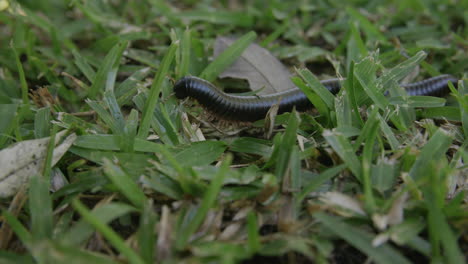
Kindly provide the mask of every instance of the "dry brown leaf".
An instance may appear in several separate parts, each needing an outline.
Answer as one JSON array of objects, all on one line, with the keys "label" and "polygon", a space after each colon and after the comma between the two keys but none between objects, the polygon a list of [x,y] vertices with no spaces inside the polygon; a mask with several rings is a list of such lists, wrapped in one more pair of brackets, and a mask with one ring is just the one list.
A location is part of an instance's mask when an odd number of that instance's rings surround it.
[{"label": "dry brown leaf", "polygon": [[[264,95],[274,93],[291,89],[295,87],[294,83],[290,80],[291,74],[287,68],[275,57],[266,49],[256,44],[251,44],[233,64],[220,75],[221,78],[229,77],[233,78],[244,79],[248,81],[251,89],[254,90],[265,88],[257,94]],[[214,47],[214,56],[216,57],[236,40],[235,38],[222,37],[218,37],[215,42]]]},{"label": "dry brown leaf", "polygon": [[[28,140],[20,142],[0,151],[0,168],[3,168],[0,172],[0,197],[8,197],[14,195],[23,184],[27,183],[30,177],[42,172],[47,153],[47,149],[50,137],[47,138]],[[76,139],[76,134],[69,135],[64,139],[67,131],[62,131],[56,135],[55,146],[52,162],[52,166],[55,165],[66,152]]]},{"label": "dry brown leaf", "polygon": [[221,233],[218,237],[219,240],[224,241],[228,241],[234,239],[235,236],[239,234],[239,231],[243,225],[241,222],[232,222],[234,223],[230,223]]}]

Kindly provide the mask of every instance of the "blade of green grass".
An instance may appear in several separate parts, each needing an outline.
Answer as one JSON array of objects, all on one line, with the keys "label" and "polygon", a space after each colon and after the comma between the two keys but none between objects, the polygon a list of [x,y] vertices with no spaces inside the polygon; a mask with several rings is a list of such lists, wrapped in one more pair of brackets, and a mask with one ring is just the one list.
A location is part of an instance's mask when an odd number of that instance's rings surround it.
[{"label": "blade of green grass", "polygon": [[125,123],[123,115],[118,104],[115,96],[113,90],[109,90],[104,92],[104,94],[103,98],[109,110],[110,115],[113,121],[113,124],[115,124],[115,128],[113,128],[117,130],[113,130],[114,134],[124,134],[124,129]]},{"label": "blade of green grass", "polygon": [[21,87],[22,103],[29,108],[28,88],[28,84],[27,83],[23,66],[20,60],[19,55],[16,48],[16,44],[12,42],[10,44],[15,58],[16,66],[18,71]]},{"label": "blade of green grass", "polygon": [[349,6],[346,9],[347,13],[355,20],[358,21],[366,35],[370,38],[381,41],[383,43],[388,43],[387,39],[374,24],[374,23],[370,21],[363,15],[357,10]]},{"label": "blade of green grass", "polygon": [[321,115],[325,117],[327,122],[330,123],[330,114],[328,108],[326,104],[319,95],[316,94],[310,87],[305,84],[303,80],[299,77],[293,76],[295,77],[291,77],[292,82],[304,93],[312,104],[317,110]]},{"label": "blade of green grass", "polygon": [[[81,176],[82,174],[80,174],[80,179],[75,182],[66,185],[53,194],[52,195],[53,200],[63,197],[70,199],[81,192],[91,191],[102,188],[104,186],[109,183],[102,173],[89,174],[85,173],[85,176]],[[72,167],[80,167],[87,162],[83,159],[82,159],[75,162],[79,164],[74,164],[70,165],[68,171],[72,171],[74,168]],[[69,173],[70,176],[74,173]]]},{"label": "blade of green grass", "polygon": [[[126,130],[127,125],[124,119],[123,115],[117,102],[117,100],[112,90],[106,90],[104,93],[104,100],[108,107],[112,124],[113,132],[115,141],[118,143],[120,149],[125,152],[132,152],[134,143],[135,134],[131,134],[134,130]],[[131,116],[130,114],[129,118],[135,118],[135,114],[138,115],[138,112],[132,108]],[[132,125],[136,130],[137,123]],[[135,121],[128,121],[133,123],[138,122],[134,120]],[[100,110],[101,114],[103,110]]]},{"label": "blade of green grass", "polygon": [[178,44],[174,42],[170,47],[163,59],[161,63],[160,68],[157,73],[150,90],[150,92],[146,101],[143,112],[139,130],[138,133],[138,138],[144,139],[147,137],[153,116],[154,110],[159,99],[162,84],[172,62],[174,58],[175,53],[177,49]]},{"label": "blade of green grass", "polygon": [[355,153],[349,140],[339,133],[330,131],[331,130],[324,130],[323,135],[326,140],[335,151],[345,163],[355,176],[357,179],[362,180],[362,170],[361,163]]},{"label": "blade of green grass", "polygon": [[344,169],[347,167],[346,164],[342,164],[335,167],[327,169],[311,180],[297,196],[296,201],[298,205],[305,199],[308,194],[312,192],[318,188],[324,183],[334,177]]},{"label": "blade of green grass", "polygon": [[144,260],[132,249],[126,245],[125,241],[113,230],[107,225],[101,221],[81,203],[77,198],[72,201],[73,208],[82,216],[84,220],[91,224],[95,229],[105,237],[110,244],[114,247],[123,255],[127,258],[130,263],[135,264],[145,264]]},{"label": "blade of green grass", "polygon": [[181,41],[178,51],[180,59],[180,61],[177,65],[177,79],[179,79],[187,75],[189,71],[189,67],[191,52],[191,33],[190,29],[187,28],[184,32]]},{"label": "blade of green grass", "polygon": [[362,159],[362,181],[364,192],[365,207],[367,211],[371,214],[375,211],[376,205],[372,189],[373,184],[371,180],[371,173],[373,156],[376,156],[373,149],[379,129],[379,121],[376,115],[377,111],[372,112],[376,114],[370,116],[366,123],[366,124],[371,124],[367,134],[363,150]]},{"label": "blade of green grass", "polygon": [[289,162],[292,149],[296,144],[297,130],[300,123],[299,117],[295,110],[290,114],[290,116],[288,121],[288,125],[280,143],[279,148],[281,150],[276,158],[275,169],[275,174],[278,180],[282,180],[289,166]]},{"label": "blade of green grass", "polygon": [[124,152],[133,152],[134,150],[136,137],[138,126],[139,117],[139,113],[136,109],[132,109],[129,114],[127,120],[125,124],[123,136],[121,146]]},{"label": "blade of green grass", "polygon": [[122,130],[119,123],[114,118],[104,107],[101,102],[93,101],[87,99],[86,102],[97,114],[102,120],[115,134],[119,134]]},{"label": "blade of green grass", "polygon": [[221,165],[221,166],[204,195],[200,205],[193,218],[188,224],[183,227],[183,229],[177,232],[176,245],[177,248],[181,249],[185,248],[190,238],[199,227],[202,223],[208,212],[214,205],[217,197],[220,191],[226,175],[229,169],[229,165],[231,164],[232,156],[228,155],[224,160]]},{"label": "blade of green grass", "polygon": [[114,12],[109,12],[111,11],[107,5],[102,5],[97,2],[77,1],[72,2],[86,17],[90,21],[96,24],[96,26],[102,28],[107,34],[112,36],[109,28],[115,28],[123,30],[124,28],[129,26],[128,23],[124,23]]},{"label": "blade of green grass", "polygon": [[175,126],[166,109],[166,105],[160,101],[154,110],[154,116],[153,121],[151,124],[153,128],[157,133],[159,135],[166,135],[169,141],[163,142],[172,146],[179,145],[181,140],[179,139],[179,135]]},{"label": "blade of green grass", "polygon": [[119,150],[119,148],[118,144],[114,141],[114,136],[112,135],[104,134],[100,134],[98,135],[86,135],[78,136],[73,145],[76,146],[84,148],[94,149],[99,150]]},{"label": "blade of green grass", "polygon": [[458,107],[450,106],[443,106],[445,107],[440,107],[424,109],[417,110],[418,117],[424,118],[439,119],[445,119],[450,121],[454,121],[461,122],[461,113],[459,112],[463,111]]},{"label": "blade of green grass", "polygon": [[34,133],[36,138],[41,138],[48,137],[51,127],[50,122],[51,118],[50,113],[50,107],[45,107],[38,109],[35,116],[34,127]]},{"label": "blade of green grass", "polygon": [[1,252],[0,250],[0,263],[7,264],[15,264],[19,263],[26,264],[33,264],[38,262],[34,261],[33,257],[29,255],[21,255],[14,253],[2,250]]},{"label": "blade of green grass", "polygon": [[270,158],[264,166],[264,168],[268,168],[272,166],[276,163],[278,155],[279,155],[282,138],[282,135],[279,133],[275,135],[272,141],[273,143],[273,149],[271,153]]},{"label": "blade of green grass", "polygon": [[34,240],[34,241],[38,241],[52,238],[53,222],[52,208],[52,204],[49,193],[49,184],[45,180],[45,179],[37,175],[30,178],[29,199],[29,208],[31,215],[31,234]]},{"label": "blade of green grass", "polygon": [[334,105],[335,98],[331,92],[323,86],[314,74],[312,73],[307,69],[295,69],[298,74],[307,84],[323,101],[329,109],[333,109]]},{"label": "blade of green grass", "polygon": [[93,82],[93,81],[95,78],[96,73],[89,63],[88,63],[87,59],[80,54],[79,51],[75,50],[72,50],[72,53],[74,58],[74,62],[75,64],[78,68],[84,75],[88,80],[89,82]]},{"label": "blade of green grass", "polygon": [[376,123],[376,118],[378,115],[378,108],[373,106],[371,106],[369,116],[367,121],[364,125],[357,139],[354,141],[353,146],[354,151],[358,151],[362,144],[369,136],[372,132],[375,127],[375,126],[379,126]]},{"label": "blade of green grass", "polygon": [[133,95],[137,93],[138,83],[144,79],[151,72],[151,68],[147,67],[146,67],[136,71],[116,87],[115,92],[116,97],[119,104],[120,105],[126,104],[130,102]]},{"label": "blade of green grass", "polygon": [[235,25],[241,27],[250,28],[254,21],[252,17],[248,15],[244,12],[223,10],[214,10],[198,9],[200,10],[185,11],[179,15],[180,18],[192,21],[202,21],[207,22],[213,24],[228,25],[230,26]]},{"label": "blade of green grass", "polygon": [[426,58],[427,54],[423,51],[419,51],[419,52],[410,58],[392,68],[384,73],[379,79],[379,80],[385,89],[392,86],[390,82],[394,82],[395,83],[399,81],[404,77],[410,73],[412,69],[413,69],[421,62]]},{"label": "blade of green grass", "polygon": [[360,32],[358,28],[355,23],[350,23],[350,27],[349,38],[346,45],[347,49],[346,63],[346,67],[348,71],[348,76],[352,76],[351,71],[351,64],[358,61],[368,55],[368,53],[365,45],[360,35]]},{"label": "blade of green grass", "polygon": [[102,63],[94,77],[92,84],[88,92],[88,96],[92,99],[96,98],[100,91],[107,90],[113,90],[113,86],[114,84],[117,71],[122,55],[128,44],[129,43],[125,41],[121,41],[114,46],[109,52],[104,59]]},{"label": "blade of green grass", "polygon": [[[166,116],[163,116],[161,109],[162,105],[161,103],[157,103],[154,109],[153,113],[153,117],[150,122],[150,126],[159,137],[161,141],[165,144],[169,146],[174,146],[174,142],[178,143],[179,141],[178,134],[174,127],[171,121],[166,120]],[[145,94],[141,93],[133,97],[133,101],[136,105],[139,110],[142,111],[144,110],[146,99],[147,101]]]},{"label": "blade of green grass", "polygon": [[[351,113],[354,117],[354,122],[353,122],[354,126],[360,128],[364,126],[364,122],[359,112],[359,107],[357,98],[363,96],[359,93],[363,91],[358,89],[357,85],[358,86],[354,77],[354,67],[355,63],[351,62],[349,65],[348,72],[348,78],[343,83],[344,87],[342,88],[347,92],[346,94],[351,105],[350,107],[351,109]],[[358,125],[354,123],[356,123],[357,121]]]},{"label": "blade of green grass", "polygon": [[340,94],[335,97],[335,101],[334,105],[336,118],[337,129],[341,129],[349,127],[353,127],[352,124],[352,113],[351,104],[348,96],[341,94]]},{"label": "blade of green grass", "polygon": [[388,144],[389,143],[392,150],[397,150],[401,144],[400,143],[396,137],[390,126],[387,123],[381,115],[377,113],[377,117],[379,118],[380,122],[380,126],[382,131],[387,139]]},{"label": "blade of green grass", "polygon": [[[100,134],[98,135],[85,135],[77,137],[76,141],[74,142],[74,146],[98,150],[109,150],[114,151],[119,150],[119,146],[114,139],[114,135]],[[158,143],[153,142],[136,138],[135,137],[134,149],[135,151],[144,152],[154,152],[154,153],[158,152]]]},{"label": "blade of green grass", "polygon": [[[125,215],[136,212],[136,208],[133,207],[127,204],[113,202],[95,207],[91,212],[96,219],[101,222],[106,224]],[[81,244],[91,237],[94,231],[93,227],[90,223],[83,219],[80,220],[59,237],[60,244],[73,246],[77,246]]]},{"label": "blade of green grass", "polygon": [[106,175],[125,197],[131,201],[137,208],[142,209],[146,200],[146,197],[143,192],[140,188],[130,176],[118,166],[114,164],[110,161],[108,159],[104,159],[104,171]]},{"label": "blade of green grass", "polygon": [[[427,174],[430,179],[430,190],[427,190],[425,194],[425,200],[428,211],[428,229],[432,247],[431,256],[432,259],[441,259],[441,249],[443,249],[443,256],[445,259],[444,263],[448,263],[452,264],[463,263],[465,259],[463,254],[458,245],[457,238],[450,227],[442,211],[441,206],[444,202],[445,197],[441,193],[445,182],[437,174],[436,170],[432,169]],[[426,167],[435,168],[432,166],[427,166],[426,162]]]},{"label": "blade of green grass", "polygon": [[247,217],[247,236],[248,234],[247,243],[247,247],[251,254],[254,254],[260,249],[261,245],[260,241],[259,232],[257,221],[257,218],[254,212],[250,211]]},{"label": "blade of green grass", "polygon": [[53,125],[49,141],[47,148],[47,154],[45,158],[42,174],[45,180],[47,185],[46,189],[50,189],[51,175],[52,166],[53,154],[56,144],[55,143],[56,139],[56,135],[58,131],[59,127],[57,125]]},{"label": "blade of green grass", "polygon": [[438,129],[437,131],[423,147],[419,156],[409,172],[410,176],[415,180],[420,180],[424,178],[428,175],[431,166],[426,166],[433,160],[437,161],[444,157],[446,152],[450,146],[452,141],[452,136],[446,131],[442,129]]},{"label": "blade of green grass", "polygon": [[88,250],[83,249],[74,246],[62,245],[53,241],[47,241],[37,245],[37,248],[33,248],[35,259],[36,257],[38,263],[58,263],[79,264],[83,263],[104,264],[111,264],[116,262],[108,256]]},{"label": "blade of green grass", "polygon": [[338,217],[328,215],[322,212],[312,215],[317,219],[332,232],[346,241],[350,244],[364,253],[377,263],[382,264],[405,263],[412,263],[396,250],[388,244],[380,245],[379,247],[375,247],[372,245],[373,235],[365,231],[343,221],[338,219]]},{"label": "blade of green grass", "polygon": [[260,46],[261,46],[265,48],[272,42],[276,40],[279,37],[289,28],[290,24],[290,19],[285,19],[280,26],[276,27],[276,29],[261,41]]},{"label": "blade of green grass", "polygon": [[289,207],[286,207],[285,220],[279,220],[282,221],[296,221],[301,211],[301,207],[296,205],[300,204],[297,202],[299,191],[302,189],[303,181],[301,166],[301,162],[302,160],[300,156],[299,148],[297,145],[293,145],[289,155],[290,157],[288,167],[286,171],[285,176],[282,183],[281,190],[286,194],[286,198],[288,201]]},{"label": "blade of green grass", "polygon": [[[58,37],[55,39],[60,39],[60,43],[64,45],[66,48],[72,50],[77,48],[72,41],[59,29],[60,27],[53,23],[43,15],[37,13],[28,8],[24,5],[20,5],[19,3],[15,2],[15,8],[12,9],[13,13],[16,14],[17,18],[25,22],[38,27],[45,31],[49,35],[55,35]],[[57,44],[57,42],[53,41]]]},{"label": "blade of green grass", "polygon": [[[77,147],[71,147],[69,151],[73,153],[91,161],[98,164],[103,164],[103,159],[106,158],[110,160],[118,160],[121,165],[127,170],[132,172],[132,175],[139,175],[144,174],[147,166],[149,166],[149,162],[155,159],[154,155],[150,155],[141,153],[126,153],[116,152],[102,151],[90,150]],[[162,147],[158,146],[158,153],[161,152]]]},{"label": "blade of green grass", "polygon": [[410,107],[428,108],[443,107],[445,104],[446,100],[443,98],[434,97],[430,96],[412,96],[405,98],[401,96],[398,96],[389,98],[390,105],[406,105]]},{"label": "blade of green grass", "polygon": [[142,214],[140,218],[140,223],[138,233],[138,241],[140,252],[140,254],[146,263],[154,263],[155,248],[156,240],[155,228],[157,221],[157,216],[155,212],[154,212],[152,200],[147,200],[149,201],[145,203]]},{"label": "blade of green grass", "polygon": [[16,235],[27,248],[31,246],[33,242],[33,238],[31,234],[15,216],[5,209],[2,214],[3,217],[5,221],[4,225],[6,222],[11,228]]},{"label": "blade of green grass", "polygon": [[0,116],[2,117],[0,120],[0,149],[4,147],[4,145],[8,142],[9,136],[12,132],[14,130],[15,122],[15,117],[18,106],[17,104],[0,104]]},{"label": "blade of green grass", "polygon": [[372,168],[371,175],[372,187],[378,191],[383,194],[385,191],[389,190],[393,187],[396,182],[398,169],[396,167],[395,161],[383,159],[378,161],[377,164],[373,165]]},{"label": "blade of green grass", "polygon": [[468,82],[466,81],[459,81],[458,86],[458,92],[453,85],[454,84],[449,84],[449,87],[452,92],[457,100],[460,107],[460,117],[462,124],[463,129],[465,138],[466,140],[468,137],[468,86]]},{"label": "blade of green grass", "polygon": [[237,138],[229,144],[229,150],[235,152],[252,154],[262,156],[266,158],[267,158],[271,155],[272,149],[270,143],[270,141],[256,138],[244,137],[240,137],[238,138]]},{"label": "blade of green grass", "polygon": [[286,184],[286,181],[283,181],[283,190],[288,191],[288,189],[293,192],[293,196],[298,193],[297,191],[302,189],[303,179],[302,181],[301,166],[301,159],[300,155],[299,148],[297,145],[293,145],[290,154],[290,156],[288,168],[290,179],[288,184]]},{"label": "blade of green grass", "polygon": [[178,200],[182,199],[184,194],[182,189],[179,183],[175,180],[171,179],[171,178],[161,174],[150,174],[149,177],[146,177],[142,180],[144,184],[148,185],[148,186],[156,191],[176,200]]},{"label": "blade of green grass", "polygon": [[375,78],[377,69],[378,68],[376,56],[372,54],[355,64],[354,72],[354,76],[359,83],[367,94],[380,109],[385,110],[388,104],[388,100],[385,96],[383,92],[383,87],[377,87],[377,83]]},{"label": "blade of green grass", "polygon": [[145,50],[133,48],[129,48],[125,53],[125,57],[126,57],[141,63],[141,64],[145,64],[141,66],[147,66],[150,68],[155,69],[159,68],[160,63],[160,59],[158,55],[153,52]]},{"label": "blade of green grass", "polygon": [[203,141],[199,142],[195,142],[188,146],[181,149],[177,148],[173,150],[175,160],[182,166],[188,167],[199,166],[207,165],[213,162],[223,154],[226,149],[226,144],[222,141]]}]

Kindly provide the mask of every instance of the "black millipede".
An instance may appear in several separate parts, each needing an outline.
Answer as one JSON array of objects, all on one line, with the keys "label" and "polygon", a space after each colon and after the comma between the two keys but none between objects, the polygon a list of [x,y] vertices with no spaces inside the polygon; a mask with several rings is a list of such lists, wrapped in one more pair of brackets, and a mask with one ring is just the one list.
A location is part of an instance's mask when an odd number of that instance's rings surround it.
[{"label": "black millipede", "polygon": [[[204,107],[223,119],[237,121],[256,121],[264,118],[269,110],[272,106],[278,104],[278,114],[291,111],[295,107],[297,111],[305,111],[311,109],[312,105],[304,93],[299,88],[295,88],[285,91],[262,96],[242,96],[230,94],[224,92],[209,82],[200,78],[188,76],[177,81],[174,86],[174,91],[177,98],[182,99],[188,97],[194,98]],[[401,87],[405,88],[409,95],[443,96],[449,94],[448,82],[450,81],[455,85],[458,80],[454,77],[450,75],[442,75],[431,78],[410,84],[401,84]],[[340,79],[321,80],[322,85],[326,88],[333,94],[337,94],[341,88]]]}]

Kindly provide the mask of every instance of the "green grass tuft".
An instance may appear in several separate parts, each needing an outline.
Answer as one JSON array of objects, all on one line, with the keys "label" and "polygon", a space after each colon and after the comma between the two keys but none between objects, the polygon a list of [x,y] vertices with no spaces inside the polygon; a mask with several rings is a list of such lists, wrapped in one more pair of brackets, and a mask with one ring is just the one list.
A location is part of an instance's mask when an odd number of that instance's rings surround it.
[{"label": "green grass tuft", "polygon": [[[14,177],[27,174],[14,197],[1,197],[0,263],[406,263],[463,263],[468,257],[468,206],[467,201],[468,163],[468,1],[434,1],[403,0],[387,1],[266,1],[60,0],[0,0],[0,152],[6,161],[0,161],[0,195]],[[204,78],[225,90],[249,94],[245,81],[218,78],[252,43],[258,43],[278,58],[293,73],[292,82],[304,92],[316,109],[303,114],[295,111],[249,124],[238,124],[212,116],[196,103],[175,98],[172,87],[175,81],[188,75]],[[451,95],[446,97],[408,96],[398,83],[417,81],[441,74],[451,74],[461,81],[450,86]],[[39,157],[11,152],[16,142],[38,142],[42,137],[51,139]],[[319,83],[321,79],[344,78],[341,92],[334,96]],[[216,37],[233,37],[238,39],[217,57],[212,57]],[[53,142],[63,129],[78,136],[69,149]],[[8,157],[16,157],[16,161],[6,163]]]}]

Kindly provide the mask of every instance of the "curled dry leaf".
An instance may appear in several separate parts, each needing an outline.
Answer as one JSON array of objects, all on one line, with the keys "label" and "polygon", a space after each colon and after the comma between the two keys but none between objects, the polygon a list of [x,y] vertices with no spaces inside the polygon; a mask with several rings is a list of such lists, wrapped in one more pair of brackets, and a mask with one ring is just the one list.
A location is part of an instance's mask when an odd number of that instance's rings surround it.
[{"label": "curled dry leaf", "polygon": [[[50,137],[40,139],[30,140],[20,142],[0,151],[0,180],[0,197],[4,198],[14,195],[20,187],[28,181],[30,177],[41,172],[43,170]],[[55,148],[53,153],[52,166],[55,165],[71,146],[77,137],[76,134],[69,135],[64,139],[67,131],[62,131],[56,135]]]},{"label": "curled dry leaf", "polygon": [[390,225],[394,225],[398,224],[402,222],[404,218],[404,210],[408,196],[408,192],[405,192],[402,194],[394,201],[390,210],[388,213],[388,222]]},{"label": "curled dry leaf", "polygon": [[387,215],[377,214],[373,214],[372,216],[372,220],[375,226],[380,230],[386,230],[388,226],[388,217]]},{"label": "curled dry leaf", "polygon": [[372,241],[372,246],[375,247],[379,247],[379,246],[384,244],[389,240],[390,236],[388,233],[382,233],[374,237],[374,239]]},{"label": "curled dry leaf", "polygon": [[279,231],[286,233],[292,234],[298,231],[301,226],[299,222],[298,220],[297,222],[297,215],[295,206],[295,202],[292,196],[290,195],[283,195],[282,200],[283,202],[281,207],[278,211],[278,227]]},{"label": "curled dry leaf", "polygon": [[[451,172],[449,177],[447,177],[447,183],[448,191],[447,189],[446,199],[452,200],[459,192],[468,191],[468,167],[464,167],[464,163],[462,158],[458,158],[460,159],[456,162],[458,168],[462,168],[459,170],[455,170]],[[463,200],[468,201],[468,193]]]},{"label": "curled dry leaf", "polygon": [[320,195],[320,200],[324,203],[337,209],[339,208],[345,210],[337,210],[336,213],[340,213],[344,215],[349,215],[349,211],[350,212],[356,215],[366,216],[366,214],[360,203],[356,200],[349,196],[339,192],[328,192]]},{"label": "curled dry leaf", "polygon": [[53,192],[55,192],[59,190],[69,183],[66,177],[62,172],[62,171],[57,168],[53,169],[55,170],[52,170],[50,190]]},{"label": "curled dry leaf", "polygon": [[171,256],[172,239],[173,239],[172,235],[173,229],[173,223],[171,220],[172,217],[168,206],[164,205],[162,208],[161,219],[158,229],[159,229],[158,233],[158,237],[156,249],[158,260],[162,262],[167,259]]},{"label": "curled dry leaf", "polygon": [[221,233],[218,237],[218,239],[222,241],[226,241],[233,240],[237,234],[238,235],[240,233],[239,231],[243,225],[241,222],[233,222],[227,225],[227,226]]},{"label": "curled dry leaf", "polygon": [[267,139],[271,139],[275,126],[275,119],[277,115],[279,108],[279,104],[274,104],[270,109],[267,114],[264,125],[265,134],[265,138]]},{"label": "curled dry leaf", "polygon": [[372,215],[372,219],[375,226],[380,230],[386,230],[389,226],[393,226],[401,223],[404,219],[404,210],[408,196],[408,192],[403,192],[394,200],[390,209],[387,214],[376,214]]},{"label": "curled dry leaf", "polygon": [[199,126],[199,124],[195,124],[190,123],[187,113],[183,112],[181,115],[182,124],[182,128],[185,135],[186,135],[190,138],[190,142],[194,142],[205,141],[206,139],[202,131]]},{"label": "curled dry leaf", "polygon": [[252,206],[247,206],[238,210],[236,214],[234,215],[233,220],[234,221],[239,221],[243,220],[247,217],[248,213],[252,211],[253,210]]},{"label": "curled dry leaf", "polygon": [[[216,234],[218,234],[221,226],[223,213],[223,212],[222,208],[221,210],[209,210],[206,217],[204,221],[198,230],[194,235],[195,239],[201,237],[212,240]],[[204,240],[207,241],[209,240]]]},{"label": "curled dry leaf", "polygon": [[[220,75],[221,78],[229,77],[241,79],[246,79],[249,83],[251,89],[256,90],[264,88],[257,94],[264,95],[279,92],[291,89],[295,87],[292,81],[290,80],[291,74],[287,68],[275,57],[266,49],[256,44],[251,44],[233,64]],[[235,38],[223,37],[218,37],[215,42],[214,49],[214,56],[216,57],[236,40]]]}]

